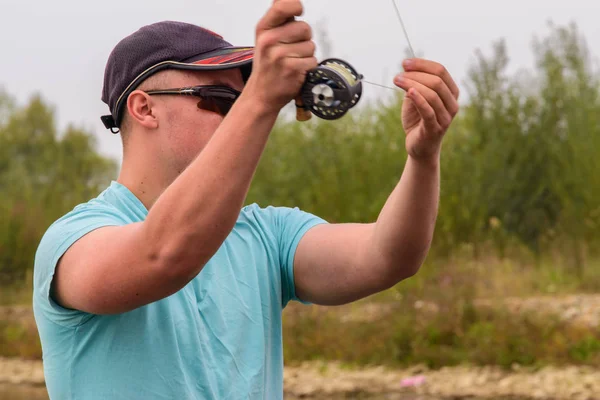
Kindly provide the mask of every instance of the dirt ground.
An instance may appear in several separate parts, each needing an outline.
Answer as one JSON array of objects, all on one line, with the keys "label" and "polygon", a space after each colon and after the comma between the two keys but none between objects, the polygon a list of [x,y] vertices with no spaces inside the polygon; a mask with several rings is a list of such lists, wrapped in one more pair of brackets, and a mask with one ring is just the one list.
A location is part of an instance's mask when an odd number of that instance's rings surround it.
[{"label": "dirt ground", "polygon": [[461,399],[494,399],[507,398],[557,400],[600,400],[600,370],[581,368],[546,368],[538,371],[516,370],[507,372],[494,368],[455,367],[432,371],[419,366],[405,370],[390,370],[379,367],[351,370],[345,369],[335,362],[327,364],[308,364],[297,367],[287,367],[285,373],[285,390],[288,395],[298,398],[326,398],[357,395],[369,395],[382,398],[392,395],[407,399],[426,398]]},{"label": "dirt ground", "polygon": [[[357,369],[348,369],[336,363],[309,363],[297,366],[286,366],[284,376],[285,398],[292,399],[375,398],[380,399],[493,399],[509,398],[545,400],[600,400],[600,370],[588,368],[546,368],[536,371],[515,368],[513,371],[504,371],[494,368],[455,367],[432,371],[419,366],[403,370],[394,370],[377,367]],[[18,385],[22,387],[40,388],[44,386],[42,362],[0,358],[0,385],[5,384]]]}]

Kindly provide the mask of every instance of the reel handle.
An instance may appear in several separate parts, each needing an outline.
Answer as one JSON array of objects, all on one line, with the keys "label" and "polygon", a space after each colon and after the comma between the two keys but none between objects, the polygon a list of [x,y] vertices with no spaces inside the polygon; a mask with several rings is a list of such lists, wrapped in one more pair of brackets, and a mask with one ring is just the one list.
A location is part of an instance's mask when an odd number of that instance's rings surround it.
[{"label": "reel handle", "polygon": [[295,101],[296,109],[296,117],[297,121],[304,122],[310,120],[312,117],[312,113],[305,106],[302,97],[301,92],[297,97]]},{"label": "reel handle", "polygon": [[[295,99],[296,111],[296,120],[302,122],[307,121],[312,118],[312,113],[305,107],[304,102],[302,98],[302,88]],[[295,21],[296,19],[295,17],[291,17],[285,22],[287,23]]]}]

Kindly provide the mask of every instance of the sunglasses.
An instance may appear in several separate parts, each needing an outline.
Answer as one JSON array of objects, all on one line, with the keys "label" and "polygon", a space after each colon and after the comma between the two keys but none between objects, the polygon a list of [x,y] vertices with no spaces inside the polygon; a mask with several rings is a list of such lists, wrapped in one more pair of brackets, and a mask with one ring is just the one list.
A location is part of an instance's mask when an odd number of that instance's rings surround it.
[{"label": "sunglasses", "polygon": [[181,95],[198,97],[200,100],[197,105],[199,109],[217,113],[225,117],[241,93],[238,91],[227,86],[213,85],[205,85],[192,87],[166,89],[162,90],[153,90],[144,92],[150,95]]}]

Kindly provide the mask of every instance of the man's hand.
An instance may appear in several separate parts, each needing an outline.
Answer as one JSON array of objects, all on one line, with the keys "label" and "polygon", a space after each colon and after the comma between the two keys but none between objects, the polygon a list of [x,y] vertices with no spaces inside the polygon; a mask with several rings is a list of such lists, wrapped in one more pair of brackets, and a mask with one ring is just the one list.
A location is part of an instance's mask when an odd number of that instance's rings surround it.
[{"label": "man's hand", "polygon": [[406,148],[409,155],[415,159],[421,159],[438,158],[443,137],[459,109],[458,103],[459,89],[445,67],[438,63],[432,61],[420,59],[405,60],[404,65],[405,72],[395,77],[394,83],[399,87],[407,91],[407,96],[402,109],[402,122],[407,135],[406,142]]},{"label": "man's hand", "polygon": [[256,46],[252,73],[245,90],[252,93],[253,98],[260,102],[270,109],[278,111],[297,96],[305,79],[307,72],[318,65],[314,54],[316,45],[312,40],[312,30],[307,23],[295,20],[296,16],[303,15],[303,6],[300,0],[275,0],[271,7],[257,25],[256,30]]}]

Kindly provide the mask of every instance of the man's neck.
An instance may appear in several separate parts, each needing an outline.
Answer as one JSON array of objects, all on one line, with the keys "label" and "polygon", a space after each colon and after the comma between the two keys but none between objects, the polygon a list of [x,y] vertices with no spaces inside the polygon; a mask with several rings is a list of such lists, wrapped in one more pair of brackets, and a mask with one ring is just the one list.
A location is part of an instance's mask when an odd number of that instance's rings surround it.
[{"label": "man's neck", "polygon": [[117,181],[129,189],[144,205],[149,210],[156,201],[163,191],[167,188],[174,178],[168,176],[164,172],[168,169],[162,167],[158,164],[156,159],[151,160],[141,156],[138,154],[152,154],[149,152],[140,152],[134,156],[124,154],[122,167]]}]

